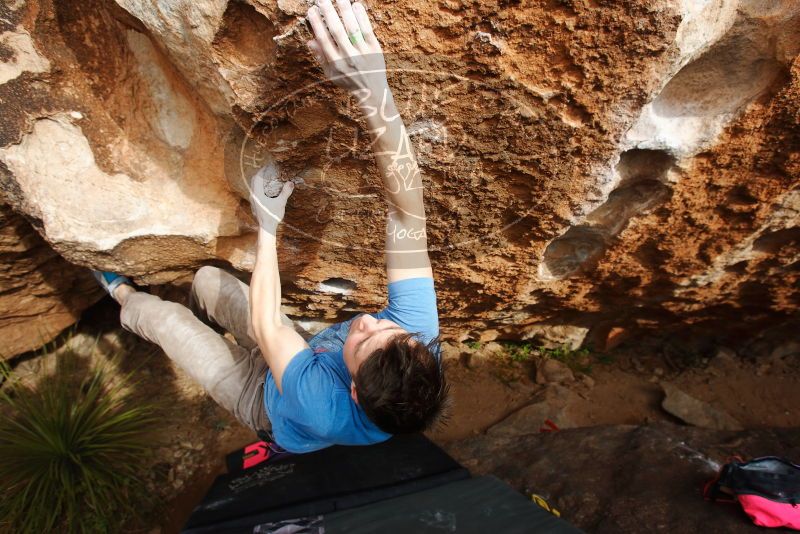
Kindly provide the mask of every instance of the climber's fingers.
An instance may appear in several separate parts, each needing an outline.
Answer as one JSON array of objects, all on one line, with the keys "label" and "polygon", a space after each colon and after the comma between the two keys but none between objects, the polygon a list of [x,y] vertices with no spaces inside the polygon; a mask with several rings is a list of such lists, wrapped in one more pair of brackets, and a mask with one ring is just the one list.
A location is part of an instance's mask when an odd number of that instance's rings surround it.
[{"label": "climber's fingers", "polygon": [[324,18],[325,24],[330,31],[330,35],[332,36],[339,48],[341,55],[346,56],[353,56],[358,52],[349,40],[349,38],[337,12],[330,0],[318,0],[318,6]]},{"label": "climber's fingers", "polygon": [[[351,36],[360,32],[360,27],[352,8],[350,0],[337,0],[337,4],[339,12],[341,15],[342,22],[349,40]],[[361,52],[361,46],[364,42],[364,39],[359,39],[352,45]]]},{"label": "climber's fingers", "polygon": [[312,6],[308,12],[308,19],[311,23],[315,38],[328,62],[332,62],[341,58],[335,43],[331,39],[329,32],[322,19],[318,6]]},{"label": "climber's fingers", "polygon": [[311,51],[316,60],[320,65],[320,66],[324,66],[326,62],[321,48],[318,42],[312,39],[306,42],[307,46]]},{"label": "climber's fingers", "polygon": [[294,184],[292,181],[288,181],[283,184],[282,190],[279,195],[280,199],[285,203],[288,199],[294,189]]},{"label": "climber's fingers", "polygon": [[366,43],[370,45],[377,45],[379,44],[376,37],[368,15],[366,11],[366,7],[360,2],[353,2],[352,9]]}]

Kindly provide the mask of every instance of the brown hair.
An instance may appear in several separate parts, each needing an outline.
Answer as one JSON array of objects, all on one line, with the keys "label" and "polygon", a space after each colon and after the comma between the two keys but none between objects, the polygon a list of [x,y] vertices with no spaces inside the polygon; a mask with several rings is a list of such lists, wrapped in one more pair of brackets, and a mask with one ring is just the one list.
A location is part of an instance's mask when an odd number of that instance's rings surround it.
[{"label": "brown hair", "polygon": [[391,338],[385,347],[375,350],[359,367],[354,380],[359,404],[371,421],[384,431],[391,434],[414,433],[430,429],[438,422],[443,422],[449,399],[449,388],[437,355],[439,351],[439,337],[435,338],[426,344],[416,341],[418,334],[404,333]]}]

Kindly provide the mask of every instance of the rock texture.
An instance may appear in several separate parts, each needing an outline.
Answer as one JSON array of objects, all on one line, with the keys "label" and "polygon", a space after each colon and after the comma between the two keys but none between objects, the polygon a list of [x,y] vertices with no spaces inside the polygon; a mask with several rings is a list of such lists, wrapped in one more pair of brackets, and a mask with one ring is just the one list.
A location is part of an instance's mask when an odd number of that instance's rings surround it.
[{"label": "rock texture", "polygon": [[737,505],[705,502],[702,496],[703,484],[714,476],[730,455],[738,455],[744,458],[772,455],[794,458],[800,457],[800,432],[796,429],[764,429],[738,432],[682,427],[665,423],[640,427],[624,425],[581,428],[549,433],[534,433],[499,436],[491,434],[477,437],[452,445],[449,451],[474,474],[492,474],[503,479],[522,492],[539,494],[574,525],[592,533],[689,532],[730,533],[761,532],[763,528],[753,525]]},{"label": "rock texture", "polygon": [[662,382],[661,386],[665,394],[662,404],[663,409],[688,424],[701,427],[725,430],[743,430],[743,426],[731,415],[715,408],[709,404],[699,400],[686,393],[673,384]]},{"label": "rock texture", "polygon": [[[426,178],[429,231],[444,333],[474,338],[532,338],[544,332],[594,332],[593,337],[605,340],[605,331],[692,324],[737,333],[743,320],[756,326],[796,311],[800,197],[800,4],[749,0],[624,0],[502,1],[488,2],[400,0],[392,3],[367,2],[392,71],[389,76]],[[297,182],[280,245],[285,296],[295,316],[330,320],[385,301],[382,253],[384,213],[377,174],[354,103],[324,79],[306,49],[305,0],[173,0],[18,0],[0,5],[0,188],[4,202],[26,219],[53,249],[72,264],[121,271],[143,285],[178,281],[206,263],[246,272],[252,269],[255,239],[245,183],[257,168],[271,163]],[[76,312],[95,297],[64,296]],[[35,287],[33,272],[17,287]],[[0,300],[20,298],[2,288]]]},{"label": "rock texture", "polygon": [[49,342],[65,328],[76,322],[84,309],[103,294],[88,270],[75,266],[59,256],[30,225],[23,217],[11,211],[8,206],[0,205],[0,286],[2,290],[0,301],[0,358],[4,359],[39,348]]},{"label": "rock texture", "polygon": [[[507,417],[487,430],[487,435],[494,437],[504,437],[515,436],[542,431],[547,432],[557,429],[570,428],[575,426],[569,414],[569,407],[575,403],[578,398],[577,394],[571,390],[558,385],[550,385],[532,398],[530,403]],[[549,420],[556,428],[547,424]]]}]

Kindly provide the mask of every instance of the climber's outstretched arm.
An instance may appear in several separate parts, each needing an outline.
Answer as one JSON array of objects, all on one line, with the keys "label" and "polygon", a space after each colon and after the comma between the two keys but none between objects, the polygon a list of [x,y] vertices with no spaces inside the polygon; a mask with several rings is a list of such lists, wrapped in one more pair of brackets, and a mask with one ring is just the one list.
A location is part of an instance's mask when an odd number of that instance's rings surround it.
[{"label": "climber's outstretched arm", "polygon": [[286,182],[280,194],[276,197],[267,197],[264,191],[264,185],[261,174],[257,173],[251,181],[250,201],[253,212],[259,222],[258,240],[255,264],[250,285],[250,312],[254,336],[271,371],[279,391],[283,394],[282,381],[283,373],[289,363],[299,352],[309,347],[305,340],[290,326],[283,324],[281,313],[281,289],[277,255],[277,228],[284,215],[286,202],[293,189],[293,182]]},{"label": "climber's outstretched arm", "polygon": [[386,252],[388,282],[417,277],[433,277],[427,250],[426,220],[423,199],[423,184],[415,155],[402,119],[398,112],[386,78],[386,68],[382,50],[373,30],[364,6],[359,1],[350,5],[350,0],[337,0],[338,13],[329,0],[319,0],[318,5],[310,8],[308,14],[316,38],[307,43],[329,79],[352,94],[364,114],[388,203],[388,212],[386,232]]},{"label": "climber's outstretched arm", "polygon": [[396,109],[389,86],[381,90],[376,89],[374,98],[367,99],[362,105],[372,140],[377,166],[382,176],[388,207],[386,234],[386,250],[387,272],[389,282],[407,278],[432,277],[432,271],[427,248],[426,219],[423,198],[423,187],[422,178],[415,155],[403,122]]}]

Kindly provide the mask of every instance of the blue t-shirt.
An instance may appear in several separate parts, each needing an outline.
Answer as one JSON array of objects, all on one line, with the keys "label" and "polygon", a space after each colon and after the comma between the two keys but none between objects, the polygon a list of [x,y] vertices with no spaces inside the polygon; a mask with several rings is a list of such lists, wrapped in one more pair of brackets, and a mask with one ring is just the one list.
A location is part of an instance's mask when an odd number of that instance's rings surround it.
[{"label": "blue t-shirt", "polygon": [[[379,429],[366,415],[361,407],[350,396],[351,376],[343,360],[342,348],[352,323],[352,318],[321,331],[309,340],[310,349],[304,349],[294,356],[285,369],[282,379],[283,395],[279,392],[271,371],[267,372],[265,383],[265,405],[275,439],[280,446],[293,453],[306,453],[333,445],[366,445],[384,441],[392,435]],[[428,277],[402,280],[388,284],[389,304],[380,312],[369,314],[378,319],[389,319],[409,332],[420,334],[420,339],[426,343],[439,334],[438,317],[433,279]]]}]

